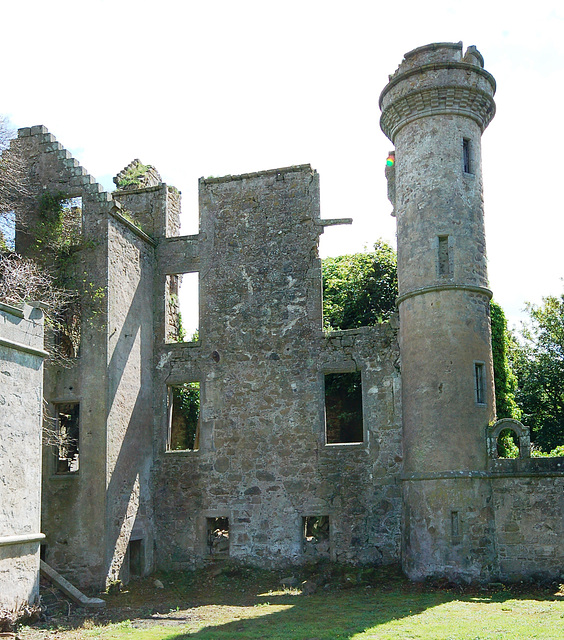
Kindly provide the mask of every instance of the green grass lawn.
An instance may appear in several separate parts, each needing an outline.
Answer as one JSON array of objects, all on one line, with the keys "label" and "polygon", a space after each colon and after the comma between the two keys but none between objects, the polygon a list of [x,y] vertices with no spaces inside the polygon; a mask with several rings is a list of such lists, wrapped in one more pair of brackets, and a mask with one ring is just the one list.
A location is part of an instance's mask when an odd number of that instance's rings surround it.
[{"label": "green grass lawn", "polygon": [[411,640],[527,640],[531,639],[564,640],[564,593],[558,586],[481,589],[442,589],[410,583],[398,574],[372,575],[369,584],[360,584],[344,589],[347,581],[335,586],[335,575],[312,595],[302,595],[300,588],[282,589],[278,584],[280,576],[268,579],[265,574],[232,575],[228,574],[185,579],[173,575],[161,576],[166,589],[156,590],[151,578],[141,582],[126,592],[106,597],[109,609],[101,617],[55,617],[39,627],[20,630],[19,637],[23,640],[55,639],[60,640],[97,639],[104,640],[230,640],[234,639],[305,640]]}]

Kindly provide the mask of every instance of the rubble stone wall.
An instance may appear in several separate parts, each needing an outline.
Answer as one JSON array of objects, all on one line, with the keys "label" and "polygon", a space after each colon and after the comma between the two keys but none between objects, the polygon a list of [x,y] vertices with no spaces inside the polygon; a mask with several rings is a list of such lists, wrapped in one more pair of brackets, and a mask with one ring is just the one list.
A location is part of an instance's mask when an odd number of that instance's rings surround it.
[{"label": "rubble stone wall", "polygon": [[[229,518],[229,555],[264,567],[305,561],[303,519],[308,516],[328,516],[330,532],[329,556],[336,561],[389,563],[399,558],[400,494],[395,480],[401,463],[401,450],[396,331],[389,325],[323,336],[321,329],[321,273],[317,247],[320,234],[318,176],[308,165],[257,174],[200,181],[201,224],[199,262],[201,301],[201,330],[198,344],[165,345],[158,352],[156,390],[157,401],[155,495],[158,566],[172,568],[195,566],[211,554],[207,542],[207,520],[216,517]],[[324,372],[359,370],[362,374],[365,436],[361,444],[325,444]],[[167,386],[196,381],[201,383],[200,449],[193,451],[166,451],[167,419]],[[194,238],[175,239],[172,260],[177,262],[182,241],[189,256]],[[161,253],[159,271],[169,271],[166,252]]]}]

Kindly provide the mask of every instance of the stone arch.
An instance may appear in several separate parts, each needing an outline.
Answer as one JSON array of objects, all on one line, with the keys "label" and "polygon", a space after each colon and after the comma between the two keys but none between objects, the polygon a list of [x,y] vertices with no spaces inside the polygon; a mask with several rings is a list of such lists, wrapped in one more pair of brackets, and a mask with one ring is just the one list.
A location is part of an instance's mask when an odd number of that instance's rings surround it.
[{"label": "stone arch", "polygon": [[513,431],[518,439],[519,453],[519,458],[530,458],[530,430],[528,426],[523,425],[520,421],[510,418],[504,418],[495,422],[492,426],[488,427],[488,452],[490,458],[498,458],[498,440],[501,433],[507,429]]}]

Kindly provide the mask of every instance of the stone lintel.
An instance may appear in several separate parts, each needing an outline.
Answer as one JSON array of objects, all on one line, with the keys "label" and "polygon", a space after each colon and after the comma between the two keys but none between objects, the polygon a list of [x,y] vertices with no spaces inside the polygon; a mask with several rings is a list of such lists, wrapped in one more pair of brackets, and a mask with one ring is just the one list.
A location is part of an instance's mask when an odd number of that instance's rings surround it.
[{"label": "stone lintel", "polygon": [[349,225],[353,223],[353,218],[339,218],[337,219],[321,219],[316,221],[316,225],[323,227],[341,225]]}]

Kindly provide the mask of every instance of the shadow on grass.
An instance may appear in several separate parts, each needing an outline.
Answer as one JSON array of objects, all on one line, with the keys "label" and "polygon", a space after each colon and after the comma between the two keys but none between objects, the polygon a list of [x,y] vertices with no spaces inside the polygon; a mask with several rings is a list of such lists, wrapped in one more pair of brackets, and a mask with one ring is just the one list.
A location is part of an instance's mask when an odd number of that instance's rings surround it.
[{"label": "shadow on grass", "polygon": [[257,617],[244,618],[215,626],[210,626],[197,632],[171,633],[162,640],[182,640],[192,638],[202,640],[225,640],[235,638],[249,640],[344,640],[373,627],[395,620],[419,614],[428,608],[437,606],[455,599],[455,595],[442,592],[423,594],[408,594],[355,588],[346,592],[331,592],[322,595],[304,596],[263,596],[264,602],[273,605],[284,605],[289,607],[281,611],[260,613],[262,606],[256,604],[251,615],[258,613]]},{"label": "shadow on grass", "polygon": [[[155,588],[154,577],[137,581],[129,586],[126,592],[106,597],[108,609],[94,616],[78,611],[71,617],[53,622],[60,628],[78,628],[87,620],[100,626],[125,620],[132,620],[132,626],[148,633],[145,637],[163,640],[222,640],[226,639],[311,640],[343,640],[373,629],[395,620],[402,621],[435,607],[456,601],[471,603],[502,603],[508,600],[558,601],[564,598],[556,596],[554,586],[525,585],[508,588],[500,584],[488,591],[478,588],[461,588],[448,583],[416,584],[409,582],[397,568],[389,567],[358,569],[328,565],[295,577],[298,584],[303,579],[318,586],[314,595],[304,596],[296,588],[293,592],[281,590],[280,581],[283,574],[252,569],[227,564],[189,573],[159,573],[164,589]],[[383,637],[404,637],[391,631]]]}]

